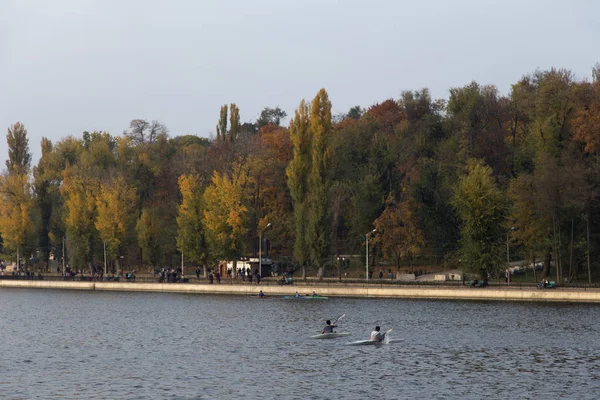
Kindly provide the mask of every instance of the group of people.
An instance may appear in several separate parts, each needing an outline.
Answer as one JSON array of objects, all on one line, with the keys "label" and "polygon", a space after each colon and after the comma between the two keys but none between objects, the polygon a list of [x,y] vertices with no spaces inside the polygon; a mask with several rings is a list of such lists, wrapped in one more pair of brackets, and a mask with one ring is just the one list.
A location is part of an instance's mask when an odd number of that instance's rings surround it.
[{"label": "group of people", "polygon": [[171,268],[167,269],[168,268],[162,268],[158,274],[160,284],[161,283],[173,283],[180,282],[181,278],[180,269]]},{"label": "group of people", "polygon": [[[371,332],[370,336],[370,340],[373,342],[381,342],[385,340],[385,337],[386,333],[381,333],[381,331],[380,326],[375,326],[374,330]],[[332,325],[331,320],[326,320],[326,324],[322,330],[321,334],[331,333],[335,333],[334,328],[336,328],[338,324],[333,323]]]},{"label": "group of people", "polygon": [[[319,296],[314,290],[310,296],[311,297],[319,297]],[[299,291],[296,291],[294,297],[297,298],[301,297],[301,295],[297,292]]]}]

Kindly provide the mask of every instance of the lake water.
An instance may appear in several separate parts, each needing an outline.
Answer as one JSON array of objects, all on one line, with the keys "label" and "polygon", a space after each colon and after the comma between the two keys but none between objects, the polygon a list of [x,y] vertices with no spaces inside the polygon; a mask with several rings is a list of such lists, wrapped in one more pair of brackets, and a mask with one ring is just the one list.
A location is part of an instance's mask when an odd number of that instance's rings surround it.
[{"label": "lake water", "polygon": [[[280,298],[259,299],[247,296],[227,296],[145,293],[120,293],[3,289],[0,293],[0,331],[3,335],[0,345],[0,398],[13,399],[445,399],[596,399],[600,397],[600,305],[578,304],[332,298],[328,300],[284,300]],[[404,341],[382,346],[345,346],[348,341],[366,339],[376,323],[384,329],[393,328],[390,337]],[[320,331],[326,319],[334,319],[343,313],[347,313],[337,330],[351,332],[352,336],[329,340],[314,340],[307,337]]]}]

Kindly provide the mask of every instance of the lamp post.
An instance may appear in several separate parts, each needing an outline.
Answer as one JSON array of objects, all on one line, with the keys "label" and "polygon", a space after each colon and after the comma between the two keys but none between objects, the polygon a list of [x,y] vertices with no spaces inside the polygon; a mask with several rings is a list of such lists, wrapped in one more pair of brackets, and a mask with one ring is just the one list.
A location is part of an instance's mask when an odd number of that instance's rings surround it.
[{"label": "lamp post", "polygon": [[107,242],[103,241],[104,259],[104,275],[106,278],[107,274],[107,264],[106,247],[106,243]]},{"label": "lamp post", "polygon": [[375,233],[377,229],[373,229],[373,230],[366,234],[366,275],[365,280],[368,281],[369,279],[369,250],[368,241],[369,235]]},{"label": "lamp post", "polygon": [[509,240],[509,236],[510,232],[514,230],[514,226],[507,231],[507,240],[506,244],[507,254],[507,265],[506,278],[507,284],[510,284],[511,279],[510,266],[510,259]]},{"label": "lamp post", "polygon": [[507,239],[506,243],[507,255],[507,263],[509,266],[510,262],[509,243],[509,236],[510,232],[514,230],[515,229],[513,225],[507,232]]},{"label": "lamp post", "polygon": [[259,231],[259,275],[262,279],[262,232],[266,229],[271,226],[271,223],[268,223],[263,229]]},{"label": "lamp post", "polygon": [[65,236],[63,236],[62,245],[62,274],[64,278],[65,272]]}]

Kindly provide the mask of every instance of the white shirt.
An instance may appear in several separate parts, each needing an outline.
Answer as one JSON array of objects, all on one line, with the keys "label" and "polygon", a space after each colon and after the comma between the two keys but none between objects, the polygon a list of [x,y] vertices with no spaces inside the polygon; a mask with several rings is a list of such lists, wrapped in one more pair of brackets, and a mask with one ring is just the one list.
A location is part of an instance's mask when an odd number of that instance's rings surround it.
[{"label": "white shirt", "polygon": [[383,337],[380,331],[377,331],[375,330],[371,332],[370,340],[373,341],[378,341],[378,342],[383,340]]}]

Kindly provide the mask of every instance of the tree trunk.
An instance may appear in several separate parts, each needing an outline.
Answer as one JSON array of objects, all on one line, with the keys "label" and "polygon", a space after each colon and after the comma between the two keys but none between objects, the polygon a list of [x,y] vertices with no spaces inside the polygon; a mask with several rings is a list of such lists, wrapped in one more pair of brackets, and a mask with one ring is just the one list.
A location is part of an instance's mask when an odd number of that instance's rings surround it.
[{"label": "tree trunk", "polygon": [[543,277],[549,277],[550,273],[550,268],[552,257],[552,253],[551,248],[547,248],[544,257],[544,265],[542,273]]},{"label": "tree trunk", "polygon": [[571,221],[571,233],[569,249],[569,267],[568,282],[570,283],[572,280],[572,265],[573,245],[573,238],[574,232],[573,234],[574,226],[574,219],[572,216]]},{"label": "tree trunk", "polygon": [[589,215],[586,214],[586,221],[587,241],[587,257],[588,277],[588,283],[592,283],[591,277],[591,273],[590,252],[590,238],[589,219]]}]

